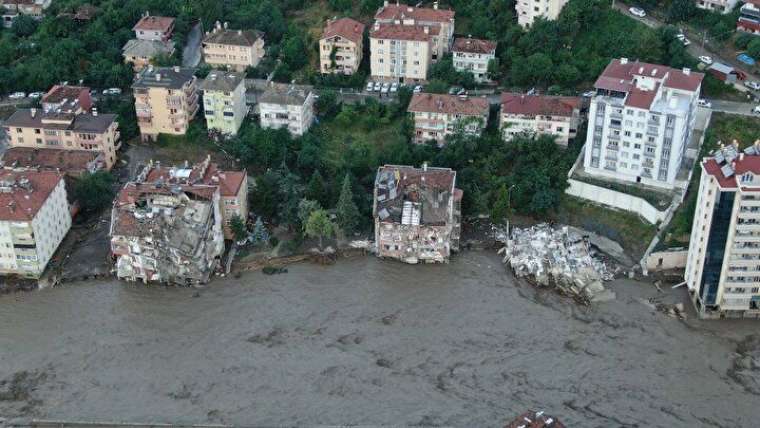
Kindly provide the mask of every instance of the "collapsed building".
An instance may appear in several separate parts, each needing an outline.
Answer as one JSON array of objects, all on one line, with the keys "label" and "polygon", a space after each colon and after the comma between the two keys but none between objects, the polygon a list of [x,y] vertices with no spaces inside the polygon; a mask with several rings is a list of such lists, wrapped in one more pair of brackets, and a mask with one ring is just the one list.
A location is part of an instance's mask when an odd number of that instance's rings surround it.
[{"label": "collapsed building", "polygon": [[503,248],[498,252],[504,255],[504,263],[509,264],[517,277],[527,278],[537,285],[554,287],[559,293],[570,296],[584,303],[613,299],[614,293],[604,288],[603,281],[613,280],[613,275],[607,268],[604,262],[595,257],[587,239],[567,227],[555,228],[547,224],[540,224],[526,228],[513,228]]},{"label": "collapsed building", "polygon": [[463,194],[462,190],[456,188],[456,172],[448,168],[432,168],[425,165],[421,168],[406,166],[386,165],[379,168],[375,182],[373,212],[375,220],[375,240],[378,257],[397,259],[406,263],[415,264],[419,262],[434,263],[448,262],[451,252],[458,251],[461,231],[461,201]]},{"label": "collapsed building", "polygon": [[203,184],[167,183],[162,180],[151,182],[144,181],[150,169],[146,168],[136,181],[126,184],[114,202],[110,230],[112,255],[116,262],[115,270],[118,278],[133,281],[170,283],[180,285],[192,285],[206,283],[218,265],[224,250],[219,186]]},{"label": "collapsed building", "polygon": [[527,411],[519,416],[513,421],[507,424],[504,428],[565,428],[565,425],[561,423],[558,419],[552,416],[548,415],[543,411]]}]

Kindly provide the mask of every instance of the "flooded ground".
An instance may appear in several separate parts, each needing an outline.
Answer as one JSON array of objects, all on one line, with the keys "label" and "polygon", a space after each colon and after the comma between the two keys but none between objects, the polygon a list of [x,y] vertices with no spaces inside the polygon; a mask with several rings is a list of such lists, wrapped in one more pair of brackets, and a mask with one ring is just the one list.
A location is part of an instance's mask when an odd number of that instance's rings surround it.
[{"label": "flooded ground", "polygon": [[739,321],[716,322],[680,321],[653,311],[640,301],[659,293],[650,285],[625,280],[614,284],[617,300],[590,309],[516,283],[492,253],[470,252],[458,256],[449,266],[408,266],[367,257],[344,260],[333,266],[295,265],[282,275],[245,274],[241,279],[218,280],[198,294],[195,290],[144,286],[111,281],[75,283],[37,292],[0,296],[0,415],[77,420],[245,424],[249,425],[380,424],[496,427],[527,408],[548,410],[571,427],[645,426],[650,427],[755,427],[760,401],[757,372],[760,342],[754,335],[760,323]]}]

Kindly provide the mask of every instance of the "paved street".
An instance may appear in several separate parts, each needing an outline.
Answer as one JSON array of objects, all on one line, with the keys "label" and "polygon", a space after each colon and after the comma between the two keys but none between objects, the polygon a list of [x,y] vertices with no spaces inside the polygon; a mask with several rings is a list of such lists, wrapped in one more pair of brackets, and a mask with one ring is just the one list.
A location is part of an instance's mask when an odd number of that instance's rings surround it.
[{"label": "paved street", "polygon": [[715,100],[711,100],[712,107],[712,111],[717,112],[721,112],[741,115],[752,116],[758,116],[752,113],[752,110],[757,104],[736,102],[731,101]]},{"label": "paved street", "polygon": [[187,43],[183,50],[182,63],[183,67],[195,67],[200,63],[201,57],[201,44],[203,33],[200,21],[193,28],[188,35]]}]

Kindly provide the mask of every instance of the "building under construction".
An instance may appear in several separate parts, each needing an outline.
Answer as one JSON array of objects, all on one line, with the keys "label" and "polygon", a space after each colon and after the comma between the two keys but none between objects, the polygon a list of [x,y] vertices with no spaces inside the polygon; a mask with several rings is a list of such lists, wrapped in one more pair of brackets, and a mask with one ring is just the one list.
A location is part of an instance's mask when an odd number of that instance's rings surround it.
[{"label": "building under construction", "polygon": [[456,172],[448,168],[430,168],[425,165],[421,168],[406,166],[386,165],[379,168],[375,183],[373,213],[375,220],[375,239],[378,256],[397,259],[406,263],[415,264],[420,262],[433,263],[448,262],[451,251],[458,251],[461,228],[461,208],[462,190],[456,188]]},{"label": "building under construction", "polygon": [[218,265],[224,250],[224,241],[219,185],[174,183],[162,181],[145,182],[148,167],[135,181],[128,183],[120,192],[114,203],[110,230],[112,255],[116,261],[116,274],[118,278],[134,281],[170,283],[180,285],[190,285],[206,283]]}]

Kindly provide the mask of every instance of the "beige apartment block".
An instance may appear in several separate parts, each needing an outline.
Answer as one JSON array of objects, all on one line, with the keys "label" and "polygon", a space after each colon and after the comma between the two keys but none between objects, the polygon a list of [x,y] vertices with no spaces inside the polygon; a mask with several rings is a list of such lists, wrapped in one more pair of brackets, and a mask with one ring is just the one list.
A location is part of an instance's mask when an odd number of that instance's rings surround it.
[{"label": "beige apartment block", "polygon": [[8,118],[4,125],[8,140],[9,147],[43,148],[69,150],[85,150],[102,153],[106,168],[110,170],[116,159],[116,151],[120,145],[120,136],[115,114],[100,114],[95,110],[91,113],[83,113],[79,114],[50,112],[45,113],[40,109],[19,109]]},{"label": "beige apartment block", "polygon": [[256,67],[265,54],[265,44],[262,32],[250,30],[229,30],[227,23],[222,24],[217,22],[212,32],[207,32],[202,43],[204,61],[208,64],[214,66],[224,66],[236,71],[242,72],[248,67]]},{"label": "beige apartment block", "polygon": [[519,94],[513,93],[502,93],[501,100],[500,125],[503,139],[508,141],[519,135],[533,136],[538,135],[555,135],[555,143],[564,147],[568,146],[569,140],[575,138],[580,120],[581,99],[577,97],[569,97]]},{"label": "beige apartment block", "polygon": [[475,97],[441,94],[420,93],[414,94],[409,104],[408,111],[412,116],[415,126],[414,142],[420,144],[430,140],[435,140],[439,146],[445,145],[445,137],[459,131],[472,135],[480,135],[487,124],[489,112],[489,103],[485,97]]},{"label": "beige apartment block", "polygon": [[349,75],[354,73],[358,70],[362,60],[364,24],[349,18],[342,18],[335,20],[329,20],[319,41],[320,59],[320,72],[324,74],[336,73]]},{"label": "beige apartment block", "polygon": [[149,66],[140,72],[132,86],[134,92],[136,113],[142,141],[155,141],[159,134],[184,135],[191,121],[199,109],[198,89],[193,69],[178,67],[155,67]]},{"label": "beige apartment block", "polygon": [[529,28],[537,18],[541,17],[547,20],[556,20],[565,4],[569,0],[517,0],[516,5],[516,11],[518,18],[518,23],[524,28]]},{"label": "beige apartment block", "polygon": [[2,15],[3,26],[7,28],[11,27],[14,19],[20,15],[24,15],[32,17],[37,20],[41,20],[43,18],[45,10],[52,4],[52,0],[2,0],[0,3],[0,11]]},{"label": "beige apartment block", "polygon": [[275,128],[285,128],[293,135],[304,135],[314,122],[314,105],[316,98],[311,87],[281,84],[271,82],[259,99],[260,125],[263,129]]},{"label": "beige apartment block", "polygon": [[17,275],[30,278],[39,278],[71,226],[72,221],[63,177],[61,173],[50,171],[22,170],[5,168],[0,171],[0,275]]},{"label": "beige apartment block", "polygon": [[438,33],[440,28],[425,26],[398,24],[382,24],[376,23],[370,33],[371,75],[377,80],[413,83],[426,81],[431,63],[433,50],[432,37]]},{"label": "beige apartment block", "polygon": [[430,54],[431,60],[435,62],[450,50],[454,38],[455,18],[455,12],[451,10],[439,9],[437,1],[433,2],[433,8],[416,7],[402,4],[396,2],[395,4],[384,1],[383,7],[379,8],[375,15],[375,23],[384,24],[392,24],[415,25],[423,27],[435,28],[431,33],[430,41],[432,46]]}]

